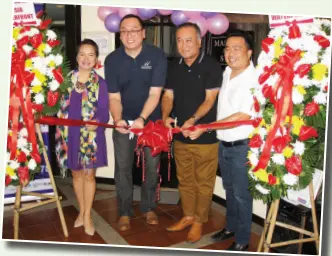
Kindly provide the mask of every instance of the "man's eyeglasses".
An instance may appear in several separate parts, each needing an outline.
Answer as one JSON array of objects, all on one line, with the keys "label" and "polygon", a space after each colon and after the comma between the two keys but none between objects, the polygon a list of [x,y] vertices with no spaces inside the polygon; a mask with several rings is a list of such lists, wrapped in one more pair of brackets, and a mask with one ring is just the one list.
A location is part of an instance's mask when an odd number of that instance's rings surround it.
[{"label": "man's eyeglasses", "polygon": [[133,36],[137,36],[138,32],[142,31],[143,29],[142,27],[141,29],[131,30],[120,30],[120,34],[126,36],[128,36],[130,34]]}]

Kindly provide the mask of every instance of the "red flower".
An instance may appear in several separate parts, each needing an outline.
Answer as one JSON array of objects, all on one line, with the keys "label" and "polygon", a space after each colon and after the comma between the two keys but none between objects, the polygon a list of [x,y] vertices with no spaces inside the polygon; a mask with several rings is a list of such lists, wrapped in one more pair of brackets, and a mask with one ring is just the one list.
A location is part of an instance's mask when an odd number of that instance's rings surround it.
[{"label": "red flower", "polygon": [[12,181],[11,177],[7,174],[6,173],[5,182],[5,186],[8,186]]},{"label": "red flower", "polygon": [[25,26],[20,30],[20,34],[22,34],[28,31],[30,31],[31,27],[29,26]]},{"label": "red flower", "polygon": [[41,10],[37,12],[36,15],[37,18],[41,18],[41,16],[45,13],[43,12],[45,11]]},{"label": "red flower", "polygon": [[311,68],[311,65],[309,64],[303,64],[299,66],[298,67],[295,72],[295,74],[300,74],[298,75],[302,78],[306,75],[307,75]]},{"label": "red flower", "polygon": [[323,36],[319,35],[315,35],[314,38],[315,41],[318,42],[319,45],[324,48],[328,48],[330,45],[330,41],[326,38]]},{"label": "red flower", "polygon": [[263,143],[263,142],[259,134],[254,135],[250,140],[249,145],[250,148],[260,148]]},{"label": "red flower", "polygon": [[47,42],[49,46],[53,48],[54,47],[60,44],[60,41],[58,40],[48,40]]},{"label": "red flower", "polygon": [[17,39],[17,43],[16,41],[17,48],[21,48],[25,45],[29,43],[29,38],[28,36],[24,36],[24,37],[18,40]]},{"label": "red flower", "polygon": [[19,167],[18,170],[18,174],[20,182],[23,186],[27,185],[29,182],[30,178],[29,174],[29,170],[27,166],[23,166],[25,167]]},{"label": "red flower", "polygon": [[255,128],[258,127],[262,120],[262,119],[260,116],[259,118],[255,118],[253,121],[253,125]]},{"label": "red flower", "polygon": [[32,107],[35,111],[40,112],[43,110],[43,104],[37,104],[33,103],[32,106]]},{"label": "red flower", "polygon": [[48,91],[47,96],[47,102],[48,106],[52,107],[55,106],[58,100],[59,96],[59,92]]},{"label": "red flower", "polygon": [[41,157],[39,153],[33,153],[32,151],[31,156],[31,157],[35,160],[37,164],[40,164],[41,162]]},{"label": "red flower", "polygon": [[284,149],[292,139],[291,136],[287,135],[283,136],[279,136],[274,139],[273,138],[272,144],[274,148],[274,150],[278,153],[282,153],[282,152]]},{"label": "red flower", "polygon": [[318,135],[317,131],[314,127],[308,126],[302,126],[300,130],[299,139],[301,141],[305,141],[313,137],[318,137]]},{"label": "red flower", "polygon": [[269,51],[269,46],[274,43],[274,39],[272,38],[267,37],[267,39],[266,37],[263,41],[262,39],[262,46],[263,52],[264,50],[267,54]]},{"label": "red flower", "polygon": [[260,110],[260,105],[256,97],[252,97],[254,98],[254,108],[256,112],[259,112]]},{"label": "red flower", "polygon": [[277,181],[277,178],[271,174],[269,174],[268,177],[268,181],[269,185],[275,185]]},{"label": "red flower", "polygon": [[63,76],[62,75],[62,70],[60,66],[58,69],[53,69],[52,72],[53,74],[55,79],[56,79],[59,84],[62,84],[64,80]]},{"label": "red flower", "polygon": [[301,34],[299,26],[295,23],[292,23],[294,24],[290,26],[289,29],[289,36],[288,34],[289,39],[291,39],[300,38],[301,36]]},{"label": "red flower", "polygon": [[266,84],[265,84],[262,89],[262,92],[265,98],[270,99],[271,99],[273,93],[272,88],[272,86],[270,86]]},{"label": "red flower", "polygon": [[285,166],[288,172],[294,175],[300,175],[300,174],[302,171],[302,160],[297,156],[293,156],[285,160]]},{"label": "red flower", "polygon": [[33,50],[31,51],[30,52],[28,56],[28,58],[32,58],[37,57],[39,56],[37,52],[38,51]]},{"label": "red flower", "polygon": [[264,73],[262,73],[259,77],[258,82],[259,80],[259,84],[263,84],[270,76],[271,74],[271,70],[270,68],[266,66],[265,68],[264,66]]},{"label": "red flower", "polygon": [[49,18],[48,20],[42,21],[39,27],[39,29],[43,30],[47,29],[47,28],[50,24],[52,22]]},{"label": "red flower", "polygon": [[309,103],[305,106],[304,113],[305,116],[313,116],[317,113],[319,112],[319,105],[313,101],[314,102]]},{"label": "red flower", "polygon": [[38,48],[40,46],[43,40],[42,34],[38,33],[40,34],[37,34],[30,38],[30,42],[34,49],[35,47],[35,49]]},{"label": "red flower", "polygon": [[27,157],[25,153],[22,151],[21,151],[18,156],[17,159],[18,162],[21,163],[25,163],[27,161]]}]

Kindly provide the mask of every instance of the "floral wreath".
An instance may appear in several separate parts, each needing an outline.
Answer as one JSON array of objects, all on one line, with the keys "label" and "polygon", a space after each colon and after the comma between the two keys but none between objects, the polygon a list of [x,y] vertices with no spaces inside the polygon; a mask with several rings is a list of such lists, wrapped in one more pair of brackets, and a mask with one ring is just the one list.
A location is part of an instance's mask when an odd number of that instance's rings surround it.
[{"label": "floral wreath", "polygon": [[30,26],[22,24],[14,24],[12,36],[12,55],[10,100],[8,126],[7,147],[7,161],[5,182],[6,186],[11,185],[27,185],[40,170],[41,159],[40,155],[41,151],[41,145],[35,135],[34,126],[34,118],[43,115],[52,116],[59,111],[61,96],[67,89],[69,85],[69,79],[67,76],[69,69],[68,61],[64,59],[61,47],[61,42],[55,32],[49,29],[51,23],[50,19],[40,20],[42,13],[38,14],[37,24]]},{"label": "floral wreath", "polygon": [[315,168],[323,170],[326,117],[326,108],[328,93],[329,76],[331,57],[330,41],[329,41],[331,21],[322,19],[314,19],[312,23],[288,22],[271,30],[267,38],[262,41],[262,51],[258,59],[257,71],[259,86],[253,90],[255,115],[261,120],[250,136],[248,157],[249,161],[249,186],[254,199],[261,199],[265,202],[270,202],[286,196],[289,189],[299,190],[308,186],[312,179]]}]

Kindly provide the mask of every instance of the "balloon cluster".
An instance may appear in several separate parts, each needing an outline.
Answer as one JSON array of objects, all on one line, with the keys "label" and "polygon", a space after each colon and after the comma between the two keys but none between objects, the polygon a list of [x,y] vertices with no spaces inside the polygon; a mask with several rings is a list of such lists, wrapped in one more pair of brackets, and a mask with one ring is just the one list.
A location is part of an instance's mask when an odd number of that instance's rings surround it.
[{"label": "balloon cluster", "polygon": [[139,16],[143,20],[147,20],[152,18],[157,15],[163,15],[165,16],[170,15],[171,21],[177,26],[178,26],[186,22],[189,22],[197,24],[201,31],[202,38],[208,31],[213,34],[218,35],[222,34],[226,32],[229,26],[229,22],[226,16],[220,13],[212,12],[188,11],[170,10],[156,9],[134,8],[106,7],[98,7],[98,17],[103,21],[105,26],[108,31],[114,33],[119,31],[119,26],[121,18],[129,14],[133,14]]}]

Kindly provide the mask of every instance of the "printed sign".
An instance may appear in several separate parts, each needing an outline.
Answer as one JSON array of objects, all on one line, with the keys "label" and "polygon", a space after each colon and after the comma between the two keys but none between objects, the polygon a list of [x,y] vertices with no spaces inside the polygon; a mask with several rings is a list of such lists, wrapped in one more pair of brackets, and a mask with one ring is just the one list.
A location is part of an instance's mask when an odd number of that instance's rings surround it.
[{"label": "printed sign", "polygon": [[37,19],[36,17],[34,5],[33,3],[15,2],[14,5],[14,12],[13,19],[14,25],[22,23],[23,24],[33,25],[37,23]]},{"label": "printed sign", "polygon": [[269,15],[269,20],[270,28],[275,28],[273,27],[281,26],[286,24],[286,20],[288,22],[293,22],[291,21],[295,20],[299,23],[312,23],[314,19],[311,17],[306,17],[292,16],[274,15]]}]

